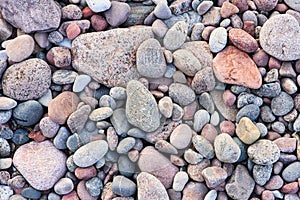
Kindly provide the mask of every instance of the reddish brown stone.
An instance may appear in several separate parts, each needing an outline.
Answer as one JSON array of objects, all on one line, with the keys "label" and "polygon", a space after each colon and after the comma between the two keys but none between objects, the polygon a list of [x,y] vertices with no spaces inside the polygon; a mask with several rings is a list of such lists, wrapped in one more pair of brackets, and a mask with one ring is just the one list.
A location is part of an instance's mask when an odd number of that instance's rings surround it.
[{"label": "reddish brown stone", "polygon": [[236,6],[239,10],[240,13],[242,13],[247,10],[248,10],[248,5],[247,0],[232,0],[232,4]]},{"label": "reddish brown stone", "polygon": [[284,187],[281,188],[281,192],[288,194],[293,194],[297,193],[299,189],[298,184],[298,182],[291,182],[293,183],[288,183],[282,186]]},{"label": "reddish brown stone", "polygon": [[253,37],[254,37],[255,33],[255,25],[254,21],[245,21],[244,24],[243,30],[244,30]]},{"label": "reddish brown stone", "polygon": [[106,20],[103,16],[97,15],[93,15],[91,18],[91,24],[93,28],[97,31],[101,31],[105,30],[108,26],[108,24]]},{"label": "reddish brown stone", "polygon": [[235,124],[230,121],[222,121],[220,124],[221,133],[226,133],[232,136],[234,135],[235,131]]},{"label": "reddish brown stone", "polygon": [[76,110],[77,106],[80,101],[78,97],[75,93],[66,91],[58,95],[58,96],[51,100],[48,106],[48,113],[51,120],[59,124],[64,124],[69,116],[71,114]]},{"label": "reddish brown stone", "polygon": [[277,4],[274,10],[275,10],[281,13],[285,13],[288,9],[289,8],[285,5],[287,4],[281,3],[279,4]]},{"label": "reddish brown stone", "polygon": [[31,131],[28,136],[30,138],[37,142],[41,142],[45,140],[46,140],[46,138],[42,133],[41,131]]},{"label": "reddish brown stone", "polygon": [[280,61],[277,59],[273,57],[270,57],[268,67],[269,65],[269,69],[280,69],[281,67],[281,61]]},{"label": "reddish brown stone", "polygon": [[276,176],[272,176],[268,182],[266,183],[264,187],[269,190],[276,190],[281,188],[283,184],[284,183],[282,178],[278,175],[274,175]]},{"label": "reddish brown stone", "polygon": [[87,6],[88,7],[85,7],[82,11],[82,17],[84,18],[88,18],[92,16],[92,15],[96,13],[94,12]]},{"label": "reddish brown stone", "polygon": [[81,30],[79,26],[75,23],[71,23],[70,26],[69,24],[66,30],[66,34],[68,38],[68,39],[72,40],[74,39],[80,34]]},{"label": "reddish brown stone", "polygon": [[[220,81],[225,83],[239,85],[253,89],[258,89],[262,84],[262,78],[260,73],[256,65],[253,60],[249,56],[249,55],[241,51],[233,46],[229,46],[217,54],[213,61],[213,67],[216,78]],[[244,75],[247,74],[247,76]]]},{"label": "reddish brown stone", "polygon": [[80,200],[76,192],[77,191],[73,191],[68,194],[63,196],[62,199],[63,200]]},{"label": "reddish brown stone", "polygon": [[87,180],[91,178],[96,176],[97,175],[97,171],[95,167],[93,166],[85,168],[77,167],[75,170],[75,176],[79,179]]},{"label": "reddish brown stone", "polygon": [[227,18],[234,14],[237,14],[239,11],[238,7],[231,3],[227,1],[225,2],[224,2],[220,10],[220,13],[221,17],[226,18]]},{"label": "reddish brown stone", "polygon": [[229,32],[229,38],[232,43],[238,48],[248,53],[250,53],[255,52],[258,48],[258,44],[257,42],[250,34],[243,30],[242,29],[232,28]]},{"label": "reddish brown stone", "polygon": [[71,54],[70,50],[65,47],[54,47],[50,49],[47,54],[47,58],[50,63],[51,64],[56,66],[57,67],[66,67],[70,65],[71,63]]}]

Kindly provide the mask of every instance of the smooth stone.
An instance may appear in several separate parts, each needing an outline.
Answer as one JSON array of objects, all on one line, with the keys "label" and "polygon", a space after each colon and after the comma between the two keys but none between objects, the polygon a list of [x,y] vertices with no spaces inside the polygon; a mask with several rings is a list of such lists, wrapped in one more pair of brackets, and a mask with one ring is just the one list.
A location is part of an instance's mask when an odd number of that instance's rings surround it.
[{"label": "smooth stone", "polygon": [[185,150],[184,155],[184,160],[188,163],[195,165],[202,161],[203,160],[203,156],[200,154],[196,152],[191,149],[187,149],[189,150]]},{"label": "smooth stone", "polygon": [[2,110],[4,111],[0,110],[0,124],[4,124],[7,123],[10,119],[12,115],[12,110]]},{"label": "smooth stone", "polygon": [[282,116],[287,114],[288,113],[292,110],[294,106],[294,102],[291,96],[284,92],[281,92],[278,96],[272,99],[271,104],[271,109],[274,114],[274,115],[278,116]]},{"label": "smooth stone", "polygon": [[173,107],[173,103],[171,98],[167,96],[166,96],[162,98],[161,98],[158,103],[158,108],[160,112],[164,117],[169,118],[172,116]]},{"label": "smooth stone", "polygon": [[17,37],[10,41],[6,47],[7,56],[8,56],[11,61],[18,62],[22,61],[29,57],[33,52],[34,48],[34,41],[32,37],[28,35],[25,34]]},{"label": "smooth stone", "polygon": [[108,0],[103,0],[99,1],[95,0],[85,0],[88,6],[92,11],[96,13],[98,12],[102,12],[108,10],[111,6],[111,2]]},{"label": "smooth stone", "polygon": [[196,9],[198,14],[200,15],[204,15],[207,11],[208,13],[209,8],[210,10],[213,5],[213,2],[211,1],[202,1],[197,7]]},{"label": "smooth stone", "polygon": [[63,178],[59,180],[54,186],[54,190],[57,194],[62,195],[68,194],[69,193],[74,189],[74,185],[71,179],[69,178]]},{"label": "smooth stone", "polygon": [[208,189],[204,183],[200,183],[192,181],[190,181],[186,186],[183,191],[183,193],[182,200],[193,200],[204,199],[206,194],[207,194],[208,190]]},{"label": "smooth stone", "polygon": [[210,94],[206,92],[205,92],[201,94],[198,99],[199,104],[206,110],[211,114],[215,111],[215,107],[214,102]]},{"label": "smooth stone", "polygon": [[8,141],[2,138],[0,138],[0,156],[2,157],[6,157],[10,155],[10,153],[11,149],[9,144]]},{"label": "smooth stone", "polygon": [[5,126],[1,125],[0,128],[0,138],[7,139],[12,139],[14,134],[14,133],[9,126]]},{"label": "smooth stone", "polygon": [[39,125],[41,131],[44,136],[48,138],[53,138],[56,134],[59,129],[59,124],[58,124],[54,122],[48,117],[45,117],[40,120]]},{"label": "smooth stone", "polygon": [[88,105],[84,105],[78,109],[69,116],[67,120],[67,124],[72,133],[80,133],[83,129],[86,123],[91,112],[91,107]]},{"label": "smooth stone", "polygon": [[116,109],[117,105],[116,101],[115,100],[115,99],[108,95],[103,95],[99,100],[99,107],[109,107],[114,110]]},{"label": "smooth stone", "polygon": [[184,43],[186,39],[188,30],[188,26],[185,21],[181,21],[177,22],[169,29],[164,37],[163,42],[165,48],[172,51],[177,49],[181,47]]},{"label": "smooth stone", "polygon": [[205,67],[197,72],[194,77],[192,81],[191,87],[195,92],[196,94],[200,94],[204,92],[212,91],[215,87],[216,83],[215,77],[213,71],[214,70],[210,67]]},{"label": "smooth stone", "polygon": [[153,12],[153,13],[157,18],[162,19],[168,19],[172,17],[172,13],[169,7],[167,2],[163,1],[159,1],[159,2],[156,6]]},{"label": "smooth stone", "polygon": [[119,26],[120,25],[124,23],[128,18],[130,14],[131,10],[130,6],[127,3],[115,1],[113,1],[112,0],[110,9],[109,9],[103,13],[105,17],[107,22],[113,27]]},{"label": "smooth stone", "polygon": [[236,133],[240,140],[246,144],[249,144],[247,145],[254,143],[260,136],[260,132],[258,128],[253,123],[249,118],[245,117],[244,117],[242,118],[241,118],[236,128]]},{"label": "smooth stone", "polygon": [[106,141],[102,140],[95,140],[97,141],[93,141],[81,147],[77,150],[75,151],[73,159],[75,164],[80,167],[86,167],[90,166],[94,164],[103,157],[107,153],[108,149],[108,145]]},{"label": "smooth stone", "polygon": [[9,200],[10,198],[14,193],[13,189],[11,187],[3,185],[0,185],[0,191],[1,197],[0,195],[0,200]]},{"label": "smooth stone", "polygon": [[14,108],[13,113],[13,117],[19,125],[26,126],[30,126],[36,124],[41,118],[43,114],[43,110],[42,105],[38,102],[34,100],[29,100],[27,101],[26,101],[17,105],[18,106]]},{"label": "smooth stone", "polygon": [[128,121],[126,116],[126,112],[124,108],[119,108],[115,110],[114,109],[112,116],[111,115],[110,120],[115,130],[118,135],[123,135],[127,133],[128,134],[129,129],[130,131],[131,126]]},{"label": "smooth stone", "polygon": [[188,76],[195,76],[195,75],[198,71],[202,69],[202,67],[199,61],[195,55],[190,51],[185,49],[177,49],[173,54],[173,64],[180,70],[185,74]]},{"label": "smooth stone", "polygon": [[213,145],[205,138],[203,136],[199,135],[195,135],[194,137],[193,135],[192,141],[195,148],[204,158],[211,159],[215,156],[214,149]]},{"label": "smooth stone", "polygon": [[234,28],[229,31],[229,38],[230,40],[234,45],[235,46],[241,50],[247,52],[247,53],[251,53],[255,52],[258,48],[258,44],[256,40],[248,33],[242,29]]},{"label": "smooth stone", "polygon": [[223,168],[215,166],[211,166],[213,167],[208,167],[202,170],[202,175],[205,180],[206,184],[209,188],[214,188],[221,184],[225,182],[225,178],[226,179],[228,175],[226,171]]},{"label": "smooth stone", "polygon": [[126,90],[127,94],[126,107],[126,114],[128,122],[146,132],[149,132],[154,131],[159,127],[160,123],[160,118],[158,109],[156,101],[152,94],[149,91],[143,84],[138,81],[132,80],[127,85]]},{"label": "smooth stone", "polygon": [[14,133],[12,140],[15,144],[19,145],[27,143],[29,139],[28,135],[28,131],[24,129],[17,129]]},{"label": "smooth stone", "polygon": [[194,122],[193,127],[196,132],[200,132],[204,126],[208,123],[209,123],[210,119],[210,115],[206,110],[202,109],[201,109],[197,111],[194,116]]},{"label": "smooth stone", "polygon": [[43,105],[43,106],[48,107],[49,104],[52,99],[53,99],[51,90],[49,88],[46,93],[41,97],[38,99],[38,102]]},{"label": "smooth stone", "polygon": [[222,27],[219,27],[215,29],[211,32],[209,39],[209,45],[210,49],[213,53],[217,53],[224,49],[227,43],[227,31],[226,29]]},{"label": "smooth stone", "polygon": [[32,58],[16,64],[10,66],[4,73],[2,78],[2,82],[3,94],[13,99],[22,101],[26,100],[37,99],[41,97],[46,93],[50,86],[51,80],[51,71],[49,65],[44,61],[40,59]]},{"label": "smooth stone", "polygon": [[175,175],[173,183],[173,187],[172,188],[176,191],[181,191],[183,190],[186,183],[188,182],[189,178],[188,174],[186,172],[182,171],[179,172]]},{"label": "smooth stone", "polygon": [[131,137],[127,137],[125,138],[119,142],[119,143],[116,150],[117,150],[117,153],[122,154],[126,154],[135,146],[136,142],[135,138]]},{"label": "smooth stone", "polygon": [[118,159],[118,167],[120,174],[125,176],[129,178],[133,176],[132,175],[136,172],[136,163],[132,162],[128,157],[127,155],[121,155]]},{"label": "smooth stone", "polygon": [[300,165],[300,162],[297,161],[297,162],[292,163],[287,166],[283,171],[282,174],[282,178],[287,182],[291,182],[295,181],[300,177],[300,173],[298,169],[299,169]]},{"label": "smooth stone", "polygon": [[28,187],[28,188],[23,189],[21,194],[22,194],[23,197],[30,199],[40,199],[40,198],[42,194],[40,191],[36,190],[33,188],[32,187]]},{"label": "smooth stone", "polygon": [[298,0],[284,0],[285,3],[294,10],[298,11],[299,13],[300,11],[300,6],[299,5],[300,1]]},{"label": "smooth stone", "polygon": [[178,149],[182,149],[186,148],[190,144],[192,137],[192,129],[186,124],[180,124],[180,125],[176,127],[173,131],[170,136],[170,142],[174,147]]},{"label": "smooth stone", "polygon": [[90,194],[91,196],[96,197],[100,195],[101,193],[102,188],[103,190],[103,184],[100,178],[96,177],[94,177],[92,178],[88,180],[87,180],[85,184],[86,188]]},{"label": "smooth stone", "polygon": [[184,84],[178,83],[172,83],[169,87],[169,96],[172,98],[173,102],[177,103],[181,106],[185,106],[191,103],[195,100],[196,96],[193,90],[188,86]]},{"label": "smooth stone", "polygon": [[126,197],[132,196],[136,191],[137,186],[136,185],[134,182],[127,178],[123,176],[115,176],[113,180],[111,188],[114,193],[121,196]]},{"label": "smooth stone", "polygon": [[[47,190],[53,187],[54,184],[65,174],[66,170],[66,155],[62,152],[56,149],[52,142],[47,140],[39,143],[35,142],[31,142],[23,145],[18,148],[14,155],[13,160],[13,164],[22,175],[28,182],[32,187],[38,190]],[[36,167],[32,168],[33,164]]]},{"label": "smooth stone", "polygon": [[262,140],[259,140],[250,146],[248,147],[247,152],[249,157],[255,164],[264,165],[269,165],[274,163],[278,160],[280,155],[280,151],[277,145],[273,142],[269,140],[264,139],[260,139]]},{"label": "smooth stone", "polygon": [[272,173],[273,165],[254,165],[253,170],[253,177],[256,183],[261,186],[265,185],[270,178]]},{"label": "smooth stone", "polygon": [[151,38],[147,40],[146,40],[138,47],[136,55],[136,63],[138,72],[143,76],[150,78],[158,78],[162,77],[166,70],[166,63],[162,49],[160,43],[155,39]]},{"label": "smooth stone", "polygon": [[[279,14],[272,17],[267,20],[263,25],[260,31],[260,43],[264,51],[274,57],[282,61],[287,61],[296,60],[300,58],[300,38],[299,31],[300,29],[298,21],[293,16],[286,14]],[[295,37],[290,38],[290,35],[294,35]],[[285,24],[285,27],[280,25]]]},{"label": "smooth stone", "polygon": [[163,153],[172,154],[176,154],[174,155],[178,154],[178,152],[176,148],[171,144],[168,142],[164,140],[159,140],[155,143],[155,147],[159,152]]},{"label": "smooth stone", "polygon": [[159,179],[149,173],[145,172],[141,172],[137,177],[137,189],[138,193],[137,195],[138,199],[158,200],[169,200],[169,197],[167,192],[164,186],[160,181]]},{"label": "smooth stone", "polygon": [[12,158],[1,158],[0,161],[0,168],[1,170],[8,169],[12,166]]},{"label": "smooth stone", "polygon": [[60,127],[60,128],[53,141],[54,146],[58,149],[61,149],[62,150],[67,148],[66,144],[67,140],[70,135],[70,133],[66,127]]},{"label": "smooth stone", "polygon": [[250,119],[251,121],[255,121],[258,117],[260,113],[260,109],[259,106],[258,106],[254,104],[250,104],[245,106],[241,109],[240,109],[236,116],[236,122],[239,122],[241,118],[246,117]]},{"label": "smooth stone", "polygon": [[225,133],[220,133],[222,134],[217,135],[214,142],[214,148],[216,156],[221,162],[230,163],[235,163],[239,158],[241,154],[241,151],[238,145],[231,137],[231,136]]},{"label": "smooth stone", "polygon": [[109,107],[100,107],[102,108],[98,108],[92,111],[89,116],[89,119],[93,121],[100,121],[108,118],[113,115],[113,110]]}]

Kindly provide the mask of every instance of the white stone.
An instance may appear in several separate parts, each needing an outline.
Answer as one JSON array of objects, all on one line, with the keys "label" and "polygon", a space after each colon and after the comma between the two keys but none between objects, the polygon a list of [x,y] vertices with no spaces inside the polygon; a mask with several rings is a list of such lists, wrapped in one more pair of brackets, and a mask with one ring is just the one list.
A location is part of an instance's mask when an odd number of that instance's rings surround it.
[{"label": "white stone", "polygon": [[88,85],[91,80],[91,77],[87,75],[83,74],[82,75],[78,75],[75,80],[73,86],[73,92],[80,92]]},{"label": "white stone", "polygon": [[181,171],[177,173],[174,178],[173,184],[173,188],[174,190],[179,192],[182,191],[189,179],[188,174],[186,173],[187,172]]},{"label": "white stone", "polygon": [[42,97],[38,99],[38,102],[42,104],[43,106],[48,107],[49,103],[53,98],[52,97],[52,93],[50,89],[48,89],[47,93],[45,93]]},{"label": "white stone", "polygon": [[92,11],[97,12],[102,12],[108,10],[111,6],[111,2],[108,0],[86,0],[86,2],[88,6]]}]

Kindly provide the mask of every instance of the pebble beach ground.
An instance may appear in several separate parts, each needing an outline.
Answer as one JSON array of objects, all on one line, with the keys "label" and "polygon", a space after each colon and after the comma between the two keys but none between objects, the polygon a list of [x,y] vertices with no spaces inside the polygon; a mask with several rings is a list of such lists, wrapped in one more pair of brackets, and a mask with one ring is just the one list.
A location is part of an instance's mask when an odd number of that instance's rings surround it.
[{"label": "pebble beach ground", "polygon": [[54,200],[189,200],[300,200],[300,25],[300,0],[122,0],[118,1],[100,0],[0,0],[0,79],[0,200],[22,200],[31,199]]}]

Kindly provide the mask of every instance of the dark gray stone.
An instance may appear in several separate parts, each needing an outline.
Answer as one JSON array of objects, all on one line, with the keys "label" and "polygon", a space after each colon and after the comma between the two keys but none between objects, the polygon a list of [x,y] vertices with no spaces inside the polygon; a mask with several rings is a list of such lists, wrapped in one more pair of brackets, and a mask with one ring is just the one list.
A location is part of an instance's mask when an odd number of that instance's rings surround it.
[{"label": "dark gray stone", "polygon": [[43,109],[42,105],[38,102],[34,100],[28,100],[28,101],[18,104],[16,108],[13,111],[13,117],[19,125],[26,126],[30,126],[36,124],[41,118],[43,114]]}]

